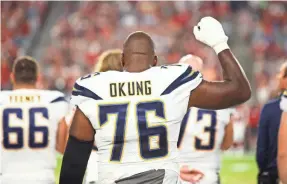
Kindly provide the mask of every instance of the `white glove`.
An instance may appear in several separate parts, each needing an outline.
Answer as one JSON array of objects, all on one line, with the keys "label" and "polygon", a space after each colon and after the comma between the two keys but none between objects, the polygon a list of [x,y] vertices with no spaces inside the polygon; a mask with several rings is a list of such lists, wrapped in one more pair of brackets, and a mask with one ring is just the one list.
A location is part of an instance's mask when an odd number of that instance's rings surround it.
[{"label": "white glove", "polygon": [[195,26],[194,27],[193,32],[197,40],[202,42],[211,47],[215,50],[216,54],[217,54],[226,49],[229,49],[229,47],[227,43],[228,37],[226,36],[222,26],[220,22],[219,22],[215,19],[211,17],[205,17],[200,20],[200,22]]}]

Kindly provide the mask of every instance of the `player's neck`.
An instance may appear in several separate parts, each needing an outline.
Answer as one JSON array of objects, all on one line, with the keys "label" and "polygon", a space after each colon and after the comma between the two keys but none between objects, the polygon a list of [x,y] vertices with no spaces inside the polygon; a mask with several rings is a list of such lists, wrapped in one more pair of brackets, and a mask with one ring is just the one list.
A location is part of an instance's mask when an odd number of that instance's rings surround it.
[{"label": "player's neck", "polygon": [[22,89],[36,89],[36,85],[34,84],[14,84],[13,86],[13,90]]},{"label": "player's neck", "polygon": [[124,67],[124,69],[125,71],[133,73],[142,72],[152,67],[152,66],[145,64],[137,64],[139,63],[131,64],[133,63],[129,64],[129,65]]}]

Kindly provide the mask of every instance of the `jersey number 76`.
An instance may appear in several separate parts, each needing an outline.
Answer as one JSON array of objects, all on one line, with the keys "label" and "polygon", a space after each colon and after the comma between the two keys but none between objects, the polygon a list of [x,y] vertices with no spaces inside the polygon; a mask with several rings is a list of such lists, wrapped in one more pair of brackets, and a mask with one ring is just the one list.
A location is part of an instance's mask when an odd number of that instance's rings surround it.
[{"label": "jersey number 76", "polygon": [[[153,101],[151,102],[141,102],[136,105],[136,110],[138,130],[139,136],[140,154],[142,158],[147,159],[157,158],[166,156],[168,152],[167,131],[165,126],[163,125],[154,126],[150,126],[146,117],[147,112],[154,111],[156,116],[160,118],[165,118],[163,102],[159,101]],[[108,122],[108,115],[115,114],[117,115],[115,134],[114,138],[112,151],[110,161],[120,161],[121,159],[124,145],[124,141],[127,119],[127,114],[129,103],[124,104],[102,105],[99,106],[99,112],[100,126],[102,126]],[[149,139],[154,136],[159,137],[159,147],[153,150],[149,144]]]}]

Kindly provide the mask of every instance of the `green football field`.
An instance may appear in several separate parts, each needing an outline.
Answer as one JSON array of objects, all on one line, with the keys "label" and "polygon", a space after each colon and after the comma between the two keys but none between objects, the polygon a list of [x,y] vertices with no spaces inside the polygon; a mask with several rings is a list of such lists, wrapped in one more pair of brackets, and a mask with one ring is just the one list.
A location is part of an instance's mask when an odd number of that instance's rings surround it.
[{"label": "green football field", "polygon": [[[257,167],[255,161],[255,156],[251,155],[253,156],[224,156],[223,161],[223,163],[221,171],[221,184],[256,184]],[[58,178],[59,174],[61,161],[60,157],[58,161],[58,166],[56,170],[56,175]]]}]

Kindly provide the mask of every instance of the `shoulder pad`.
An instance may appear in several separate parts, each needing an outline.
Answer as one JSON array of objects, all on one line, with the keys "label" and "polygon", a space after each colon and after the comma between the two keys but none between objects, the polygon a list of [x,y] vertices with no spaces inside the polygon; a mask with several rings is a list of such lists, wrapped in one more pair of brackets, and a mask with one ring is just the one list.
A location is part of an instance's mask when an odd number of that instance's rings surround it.
[{"label": "shoulder pad", "polygon": [[49,97],[51,94],[51,98],[50,103],[65,102],[67,102],[67,99],[66,101],[65,96],[62,92],[58,91],[49,91]]},{"label": "shoulder pad", "polygon": [[[84,101],[89,100],[87,99],[102,100],[102,98],[96,94],[96,93],[89,89],[89,84],[91,84],[89,80],[84,80],[88,78],[79,78],[75,83],[72,92],[71,101],[72,105],[78,105]],[[93,83],[93,85],[97,85],[95,84]]]},{"label": "shoulder pad", "polygon": [[176,89],[182,86],[187,86],[183,88],[190,91],[191,91],[197,87],[201,82],[202,80],[202,76],[200,72],[192,70],[192,66],[191,68],[188,64],[176,64],[178,65],[173,65],[167,66],[171,69],[175,71],[171,71],[176,73],[175,78],[171,84],[163,91],[161,95],[165,95],[170,93],[174,91]]}]

